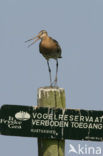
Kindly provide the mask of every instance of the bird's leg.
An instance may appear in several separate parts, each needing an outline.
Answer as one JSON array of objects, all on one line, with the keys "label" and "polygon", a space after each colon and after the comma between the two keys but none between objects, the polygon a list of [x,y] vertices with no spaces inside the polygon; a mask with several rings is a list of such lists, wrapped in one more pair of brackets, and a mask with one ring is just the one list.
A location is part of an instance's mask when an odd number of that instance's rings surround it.
[{"label": "bird's leg", "polygon": [[56,59],[56,76],[54,82],[55,87],[57,83],[57,79],[58,67],[58,59]]},{"label": "bird's leg", "polygon": [[49,60],[47,60],[47,63],[49,72],[50,82],[50,86],[52,86],[52,82],[51,73],[51,69],[49,64]]}]

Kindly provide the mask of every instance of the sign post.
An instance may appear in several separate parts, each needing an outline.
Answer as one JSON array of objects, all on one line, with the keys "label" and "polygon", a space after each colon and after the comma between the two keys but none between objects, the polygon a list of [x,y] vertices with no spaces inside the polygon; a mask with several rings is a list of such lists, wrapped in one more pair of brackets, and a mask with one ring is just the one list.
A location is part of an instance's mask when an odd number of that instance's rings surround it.
[{"label": "sign post", "polygon": [[67,109],[63,108],[65,107],[65,94],[63,89],[44,88],[40,88],[38,91],[38,106],[36,107],[31,106],[13,105],[3,105],[0,110],[0,134],[5,135],[15,136],[34,137],[38,137],[38,142],[39,156],[48,156],[46,155],[53,156],[51,155],[58,156],[63,156],[64,154],[64,146],[65,142],[64,141],[65,139],[78,140],[103,141],[103,111],[87,110]]},{"label": "sign post", "polygon": [[[54,113],[56,117],[56,112],[53,112],[52,108],[48,113],[47,112],[49,119],[50,117],[50,121],[48,118],[47,122],[49,121],[52,123],[47,123],[47,125],[50,124],[49,127],[47,126],[49,128],[48,131],[50,128],[51,133],[53,133],[52,138],[54,134],[56,136],[58,135],[58,139],[55,138],[54,140],[50,139],[48,139],[38,138],[38,155],[41,156],[64,156],[65,141],[62,137],[62,140],[59,139],[59,134],[61,133],[57,127],[55,125],[54,131],[53,128],[53,124],[54,124],[52,119],[54,118]],[[38,105],[39,107],[60,108],[65,108],[65,94],[64,89],[60,88],[39,88],[38,91],[38,100],[37,98]],[[58,129],[58,134],[57,133],[55,129]],[[50,112],[51,116],[49,114]],[[57,119],[54,120],[57,121]],[[49,132],[50,131],[46,132],[49,133]]]},{"label": "sign post", "polygon": [[15,136],[32,137],[37,137],[41,139],[45,139],[56,140],[54,139],[60,140],[69,139],[74,140],[103,141],[103,111],[85,110],[66,109],[42,107],[25,106],[17,105],[4,105],[1,107],[0,114],[0,134],[5,135]]}]

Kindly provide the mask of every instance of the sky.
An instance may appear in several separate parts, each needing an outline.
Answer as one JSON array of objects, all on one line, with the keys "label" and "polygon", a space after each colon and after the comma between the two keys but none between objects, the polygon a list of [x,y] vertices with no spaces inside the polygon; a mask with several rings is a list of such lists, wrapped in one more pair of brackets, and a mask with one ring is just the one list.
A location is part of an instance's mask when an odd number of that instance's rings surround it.
[{"label": "sky", "polygon": [[[40,87],[49,86],[49,77],[46,60],[39,52],[39,41],[34,45],[28,49],[24,41],[36,35],[43,29],[47,31],[48,35],[52,37],[58,41],[62,49],[62,59],[59,60],[58,86],[65,89],[66,97],[66,108],[78,109],[93,110],[103,110],[103,41],[103,0],[66,0],[64,1],[60,0],[50,1],[46,0],[42,1],[38,0],[0,0],[0,106],[4,104],[13,104],[33,106],[37,106],[37,89]],[[28,156],[28,155],[32,156],[37,155],[37,139],[35,138],[12,137],[8,136],[0,136],[0,154],[3,156],[8,156],[6,155],[15,156],[22,155]],[[70,155],[68,151],[69,151],[69,145],[71,144],[75,146],[78,144],[97,147],[98,146],[103,147],[103,142],[79,141],[66,140],[65,154],[66,156]],[[54,79],[55,73],[55,60],[50,60],[50,62]],[[72,156],[77,155],[72,153]]]}]

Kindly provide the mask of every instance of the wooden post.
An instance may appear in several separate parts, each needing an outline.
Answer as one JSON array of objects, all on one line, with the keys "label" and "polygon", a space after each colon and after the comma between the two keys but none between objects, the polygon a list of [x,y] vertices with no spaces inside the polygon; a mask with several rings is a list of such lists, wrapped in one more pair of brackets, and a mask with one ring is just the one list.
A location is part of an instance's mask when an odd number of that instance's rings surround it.
[{"label": "wooden post", "polygon": [[[63,88],[49,87],[42,87],[44,88],[39,88],[38,91],[38,96],[37,100],[38,106],[45,107],[50,107],[61,108],[65,108],[65,92]],[[44,139],[38,138],[38,156],[64,156],[64,152],[65,142],[64,140],[60,140]]]}]

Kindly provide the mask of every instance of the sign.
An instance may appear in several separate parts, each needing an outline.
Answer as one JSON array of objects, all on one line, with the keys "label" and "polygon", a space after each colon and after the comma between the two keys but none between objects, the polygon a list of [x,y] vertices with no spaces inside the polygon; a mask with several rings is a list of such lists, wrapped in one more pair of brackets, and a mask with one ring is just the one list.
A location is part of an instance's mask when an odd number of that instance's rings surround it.
[{"label": "sign", "polygon": [[17,136],[32,137],[38,137],[54,139],[63,139],[82,140],[103,141],[103,111],[82,110],[68,109],[59,109],[43,107],[22,106],[18,105],[3,105],[0,110],[0,133],[3,135]]}]

